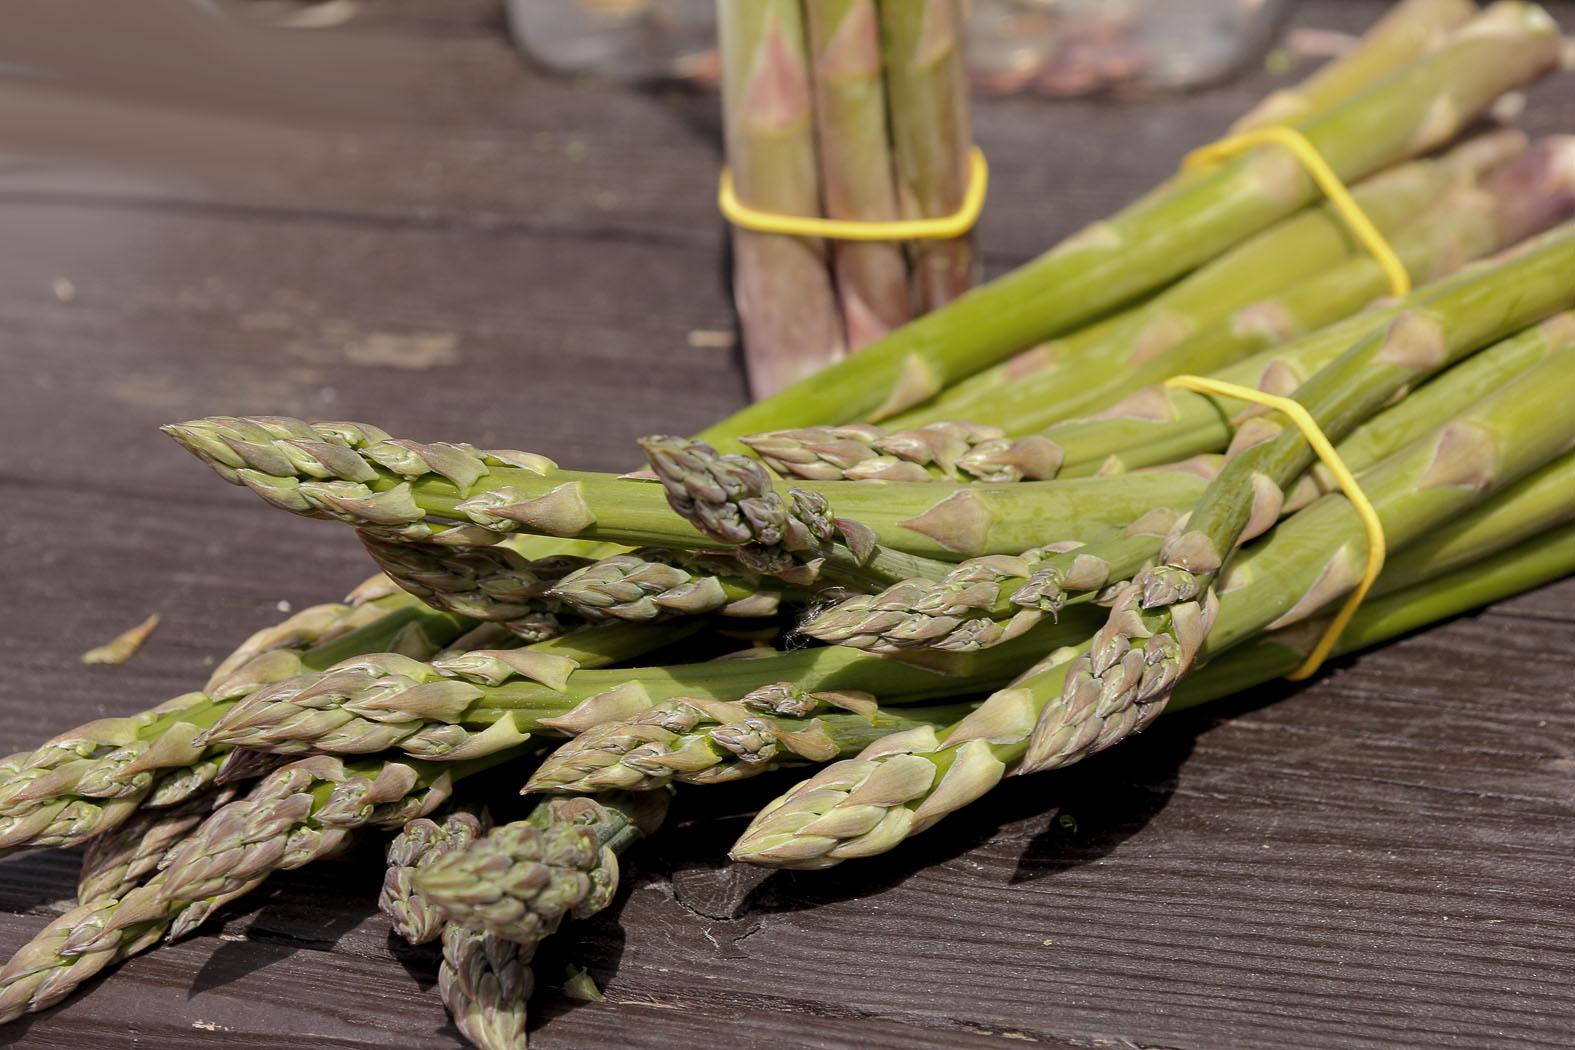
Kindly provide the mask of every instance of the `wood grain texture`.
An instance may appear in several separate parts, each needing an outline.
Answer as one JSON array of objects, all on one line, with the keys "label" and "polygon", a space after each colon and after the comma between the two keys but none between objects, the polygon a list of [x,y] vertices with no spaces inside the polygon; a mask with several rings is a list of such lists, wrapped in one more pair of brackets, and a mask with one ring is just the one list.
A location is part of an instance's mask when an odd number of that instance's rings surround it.
[{"label": "wood grain texture", "polygon": [[[729,350],[689,343],[692,330],[730,330],[719,223],[710,209],[717,150],[713,99],[550,80],[531,73],[508,46],[490,0],[437,5],[396,0],[334,34],[387,88],[375,114],[236,124],[240,163],[185,157],[129,169],[43,152],[0,164],[0,506],[0,572],[10,596],[1,613],[0,751],[19,748],[93,716],[134,710],[193,687],[233,642],[290,608],[335,598],[369,570],[344,531],[258,511],[250,495],[225,488],[154,431],[167,420],[230,410],[365,419],[411,436],[535,448],[578,466],[620,468],[644,431],[692,431],[742,402],[743,384]],[[1061,773],[1008,782],[985,809],[957,817],[884,859],[820,873],[755,873],[718,860],[773,783],[685,796],[669,831],[634,855],[619,903],[543,949],[532,1044],[539,1047],[1127,1047],[1215,1048],[1567,1046],[1575,1020],[1575,917],[1569,889],[1575,793],[1575,582],[1565,582],[1338,665],[1308,686],[1276,686],[1169,719],[1131,744]],[[54,1012],[0,1031],[0,1045],[31,1048],[457,1047],[434,995],[435,957],[393,944],[374,906],[380,844],[370,838],[346,858],[277,878],[195,937],[133,961]],[[1189,147],[1219,132],[1271,83],[1255,73],[1221,88],[1142,104],[993,100],[978,106],[977,133],[995,172],[980,238],[992,271],[1014,264],[1153,183]],[[78,854],[49,850],[0,860],[0,944],[16,945],[67,903]],[[79,667],[76,656],[156,610],[164,621],[142,652],[123,667]],[[1568,79],[1534,91],[1527,121],[1534,132],[1575,127],[1575,94]],[[1374,4],[1316,0],[1295,10],[1297,24],[1355,30],[1375,16]],[[0,118],[19,107],[92,118],[104,100],[0,94]],[[588,967],[610,1002],[572,1005],[553,990],[569,962]],[[146,117],[156,126],[210,130],[210,118],[172,108]]]}]

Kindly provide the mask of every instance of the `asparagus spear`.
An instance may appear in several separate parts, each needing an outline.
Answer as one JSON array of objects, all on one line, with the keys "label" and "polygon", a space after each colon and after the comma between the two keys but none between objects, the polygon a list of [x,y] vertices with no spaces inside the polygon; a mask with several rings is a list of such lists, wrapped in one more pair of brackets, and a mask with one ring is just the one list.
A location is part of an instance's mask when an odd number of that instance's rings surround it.
[{"label": "asparagus spear", "polygon": [[482,1050],[509,1050],[525,1044],[526,1007],[533,983],[528,956],[516,943],[448,922],[414,884],[416,873],[442,857],[468,846],[484,832],[483,821],[473,810],[452,809],[440,824],[426,816],[410,821],[389,845],[389,863],[378,907],[390,918],[397,933],[411,943],[420,944],[442,939],[442,956],[437,985],[441,999],[463,1035]]},{"label": "asparagus spear", "polygon": [[[1234,433],[1233,421],[1252,407],[1238,400],[1155,386],[1142,389],[1092,416],[1055,423],[1040,434],[1018,439],[991,438],[1000,429],[964,424],[892,432],[870,425],[803,429],[745,438],[769,465],[783,473],[825,480],[862,477],[866,465],[871,476],[889,473],[903,481],[919,476],[903,470],[902,463],[931,465],[952,464],[960,473],[984,479],[995,466],[973,469],[972,463],[999,464],[1005,459],[1031,459],[1037,474],[1068,478],[1138,469],[1224,450]],[[1212,378],[1285,395],[1359,339],[1379,329],[1403,312],[1478,281],[1492,282],[1505,295],[1514,290],[1501,269],[1502,259],[1475,262],[1453,275],[1427,285],[1400,302],[1376,305],[1310,334],[1209,373]],[[1511,250],[1510,256],[1556,238],[1550,233]]]},{"label": "asparagus spear", "polygon": [[[825,214],[830,218],[864,221],[892,221],[899,215],[887,121],[887,99],[882,77],[881,44],[874,0],[805,0],[814,90],[816,138]],[[901,246],[892,243],[843,241],[832,244],[833,266],[849,345],[854,351],[906,322],[912,316],[906,263]]]},{"label": "asparagus spear", "polygon": [[1293,88],[1273,92],[1231,126],[1234,133],[1268,125],[1292,123],[1347,98],[1392,73],[1396,68],[1438,46],[1452,29],[1471,18],[1477,11],[1471,0],[1404,0],[1393,5],[1363,36],[1352,51],[1332,61],[1307,80]]},{"label": "asparagus spear", "polygon": [[[1467,513],[1435,529],[1388,561],[1380,580],[1340,638],[1334,654],[1355,651],[1574,572],[1570,559],[1575,556],[1575,454],[1566,454]],[[1181,684],[1167,710],[1179,710],[1283,676],[1300,665],[1324,633],[1329,618],[1320,616],[1264,633],[1225,650],[1196,675]]]},{"label": "asparagus spear", "polygon": [[616,619],[645,622],[714,612],[728,617],[756,617],[773,615],[790,591],[774,581],[770,584],[727,555],[645,548],[609,557],[569,574],[552,585],[546,593],[589,620]]},{"label": "asparagus spear", "polygon": [[[1054,419],[1074,414],[1077,401],[1067,397],[1153,360],[1176,346],[1217,332],[1223,335],[1243,328],[1267,334],[1291,329],[1291,306],[1280,306],[1278,298],[1354,260],[1370,263],[1356,272],[1363,282],[1341,300],[1361,304],[1383,290],[1384,276],[1330,205],[1308,207],[1247,240],[1119,317],[1040,345],[966,379],[923,406],[892,419],[889,425],[906,428],[946,418],[989,422],[995,402],[1029,383],[1033,398],[1048,401]],[[1378,230],[1391,237],[1416,229],[1418,217],[1461,188],[1476,185],[1485,173],[1519,155],[1527,143],[1523,134],[1506,130],[1469,140],[1438,159],[1414,161],[1379,173],[1353,187],[1353,197]],[[1407,260],[1416,273],[1450,263],[1420,257]],[[1350,276],[1333,284],[1342,291],[1354,283]],[[1333,317],[1334,304],[1328,305],[1325,316]],[[1426,241],[1413,254],[1426,251]]]},{"label": "asparagus spear", "polygon": [[[820,211],[811,97],[802,14],[798,0],[717,0],[723,71],[723,97],[726,150],[735,189],[742,203],[779,214],[817,216]],[[766,397],[846,355],[846,345],[826,264],[825,250],[821,241],[734,229],[733,241],[735,301],[742,329],[751,388],[756,398]]]},{"label": "asparagus spear", "polygon": [[442,937],[442,961],[438,976],[439,995],[461,1033],[481,1050],[515,1050],[526,1045],[526,1005],[534,986],[528,955],[518,944],[488,933],[480,933],[455,924],[446,925]]},{"label": "asparagus spear", "polygon": [[925,482],[937,479],[998,482],[1047,479],[1054,477],[1062,462],[1062,452],[1048,439],[1037,434],[1008,440],[1004,429],[959,421],[940,421],[905,430],[890,431],[870,424],[809,427],[744,436],[738,440],[781,476],[818,480],[865,480]]},{"label": "asparagus spear", "polygon": [[265,652],[281,649],[299,650],[326,643],[382,617],[388,603],[378,601],[397,593],[397,587],[384,573],[378,573],[359,584],[342,602],[323,604],[306,608],[275,625],[259,629],[216,665],[205,686],[205,690],[229,676],[234,670]]},{"label": "asparagus spear", "polygon": [[541,666],[511,667],[505,654],[474,653],[456,661],[425,663],[380,654],[346,662],[323,674],[291,679],[259,692],[233,707],[206,736],[209,743],[249,746],[278,753],[358,753],[390,747],[427,759],[488,753],[533,733],[577,734],[601,722],[626,719],[659,702],[680,698],[739,700],[767,683],[792,680],[805,690],[871,692],[887,703],[913,703],[955,694],[965,680],[970,690],[990,689],[1019,672],[1046,648],[1083,639],[1099,618],[1081,611],[996,648],[923,665],[896,662],[842,647],[795,650],[755,659],[615,670],[576,670],[552,676]]},{"label": "asparagus spear", "polygon": [[[1111,620],[1094,638],[1091,652],[1068,668],[1063,704],[1047,708],[1024,764],[1029,771],[1077,759],[1090,744],[1058,720],[1094,697],[1102,710],[1122,714],[1095,742],[1096,750],[1141,727],[1161,710],[1171,689],[1188,671],[1213,618],[1214,580],[1234,547],[1270,527],[1282,511],[1284,487],[1309,466],[1314,454],[1301,432],[1265,417],[1252,434],[1238,434],[1238,452],[1194,508],[1185,525],[1167,538],[1155,565],[1138,574],[1117,598]],[[1567,278],[1575,264],[1574,224],[1547,245],[1505,265],[1519,277],[1515,301],[1484,301],[1467,290],[1438,299],[1429,309],[1403,313],[1386,332],[1361,341],[1297,389],[1296,398],[1331,440],[1337,441],[1396,394],[1488,342],[1575,303],[1575,287]],[[1568,350],[1555,354],[1506,390],[1521,390],[1534,376],[1556,385],[1559,377],[1547,364],[1567,359]],[[1468,428],[1457,436],[1463,448],[1493,453],[1492,429],[1479,436]],[[1152,669],[1133,679],[1128,663],[1139,658]],[[1482,403],[1483,413],[1499,402],[1497,396]],[[1491,479],[1491,460],[1481,469]]]},{"label": "asparagus spear", "polygon": [[[194,739],[232,699],[268,682],[313,669],[322,669],[351,656],[370,651],[403,650],[418,656],[432,655],[445,638],[457,635],[465,622],[448,615],[426,611],[410,598],[400,595],[376,599],[390,610],[381,618],[325,644],[298,653],[282,649],[266,652],[234,671],[210,693],[186,694],[133,717],[92,722],[32,753],[31,764],[8,785],[0,820],[0,849],[78,844],[127,820],[144,800],[156,805],[171,805],[210,785],[222,765],[222,754],[208,754]],[[87,755],[61,762],[62,755]]]},{"label": "asparagus spear", "polygon": [[444,932],[444,963],[438,981],[445,1003],[463,1034],[484,1050],[524,1046],[525,1005],[534,984],[529,964],[539,943],[556,929],[564,915],[587,916],[606,906],[615,894],[618,876],[617,853],[656,828],[665,814],[666,798],[649,796],[636,800],[612,795],[602,799],[545,800],[525,820],[507,825],[442,857],[417,875],[420,892],[441,903],[450,920]]},{"label": "asparagus spear", "polygon": [[[976,422],[999,425],[1012,434],[1038,430],[1054,422],[1102,407],[1120,396],[1179,373],[1202,373],[1230,364],[1258,350],[1353,314],[1384,293],[1387,281],[1376,259],[1362,255],[1286,290],[1273,299],[1256,302],[1161,351],[1129,358],[1112,367],[1102,367],[1098,357],[1068,360],[1058,368],[1022,378],[989,401],[962,406]],[[1557,136],[1539,141],[1529,151],[1489,173],[1480,184],[1451,195],[1390,240],[1397,256],[1417,284],[1425,284],[1458,269],[1465,261],[1481,258],[1565,219],[1575,204],[1575,181],[1568,175],[1575,163],[1575,137]]]},{"label": "asparagus spear", "polygon": [[604,908],[615,894],[618,875],[617,855],[656,828],[666,814],[667,795],[653,795],[543,800],[525,820],[504,825],[459,850],[449,853],[415,875],[416,888],[453,923],[512,941],[526,947],[525,957],[569,915],[583,918]]},{"label": "asparagus spear", "polygon": [[[559,470],[548,461],[516,452],[482,452],[466,446],[391,441],[377,428],[352,423],[310,424],[281,417],[215,417],[164,428],[226,480],[251,488],[276,506],[312,517],[335,517],[398,539],[469,546],[490,544],[499,536],[524,531],[610,540],[631,545],[710,549],[720,541],[672,514],[661,486],[607,475]],[[862,557],[844,568],[879,573],[889,554],[953,561],[979,554],[1023,550],[1045,531],[1071,539],[1104,525],[1123,524],[1155,503],[1167,505],[1200,491],[1199,479],[1178,472],[1117,478],[991,487],[806,482],[799,488],[776,487],[776,503],[794,499],[822,532],[825,500],[844,516],[836,521],[844,531],[852,521]],[[704,444],[686,443],[677,468],[704,461],[736,475],[736,483],[764,497],[767,480],[743,473],[761,470],[757,462],[732,455],[719,464]],[[911,559],[894,559],[904,575],[919,575]],[[671,439],[656,439],[656,447],[665,455]],[[721,500],[702,502],[722,514]],[[790,542],[803,540],[796,528]]]},{"label": "asparagus spear", "polygon": [[[6,781],[0,792],[0,810],[5,809],[25,786],[71,762],[98,757],[131,740],[147,724],[158,718],[170,704],[179,706],[185,698],[177,698],[164,705],[136,716],[99,719],[60,734],[32,751],[16,753],[0,761],[0,774]],[[387,602],[376,600],[387,596],[379,595],[363,604],[331,603],[307,608],[276,625],[255,632],[224,660],[210,677],[210,686],[228,676],[234,669],[267,651],[301,649],[320,642],[325,642],[387,614]]]},{"label": "asparagus spear", "polygon": [[[901,210],[906,218],[943,217],[958,210],[969,187],[972,138],[963,38],[964,18],[959,0],[879,0],[880,35],[884,53],[886,88],[889,94]],[[975,266],[970,236],[951,240],[917,242],[910,246],[919,297],[924,310],[936,310],[969,290]]]},{"label": "asparagus spear", "polygon": [[396,541],[363,531],[358,534],[366,550],[394,582],[432,607],[474,619],[511,624],[514,631],[531,642],[559,633],[558,607],[543,596],[556,581],[592,562],[584,558],[556,555],[530,560],[503,545],[454,549],[435,544]]},{"label": "asparagus spear", "polygon": [[125,822],[90,841],[84,854],[78,886],[78,901],[87,903],[102,899],[119,899],[153,874],[165,855],[196,828],[217,808],[234,799],[233,788],[215,794],[199,794],[167,808],[146,808],[138,811]]},{"label": "asparagus spear", "polygon": [[[881,853],[920,828],[892,813],[941,800],[924,825],[992,788],[994,781],[976,771],[950,776],[988,750],[1003,755],[1020,754],[1027,720],[1003,730],[987,747],[983,737],[972,739],[972,756],[948,745],[937,751],[931,741],[916,734],[884,739],[854,760],[836,763],[766,807],[733,849],[735,859],[778,866],[811,868],[831,866],[844,858]],[[1364,604],[1343,633],[1334,653],[1350,653],[1393,639],[1413,630],[1575,573],[1575,526],[1566,525],[1486,556],[1477,548],[1466,566],[1433,578],[1425,578]],[[1311,621],[1270,633],[1226,653],[1180,686],[1169,710],[1193,706],[1276,678],[1297,667],[1321,632],[1322,622]],[[833,822],[872,829],[862,838],[851,834],[838,846],[807,842],[812,837],[831,838]],[[940,768],[941,784],[932,792],[919,785],[933,775],[911,760],[917,757]],[[860,792],[861,804],[849,805],[852,790]],[[818,814],[832,818],[817,828]],[[1561,479],[1566,486],[1575,473]]]},{"label": "asparagus spear", "polygon": [[[793,426],[889,416],[926,400],[948,384],[1022,348],[1068,330],[1176,278],[1305,204],[1314,194],[1309,178],[1280,149],[1268,147],[1240,157],[1212,172],[1092,226],[1036,260],[974,290],[943,309],[920,318],[854,356],[803,381],[770,402],[746,409],[699,435],[713,444],[741,435]],[[1501,1],[1453,35],[1440,48],[1359,95],[1298,127],[1347,182],[1440,144],[1501,94],[1534,79],[1557,63],[1558,31],[1540,7]]]},{"label": "asparagus spear", "polygon": [[452,807],[437,820],[426,815],[411,819],[390,842],[387,851],[387,868],[378,900],[379,909],[389,918],[395,933],[412,945],[427,944],[443,935],[444,917],[414,884],[417,872],[453,851],[464,848],[485,831],[484,817],[471,807]]},{"label": "asparagus spear", "polygon": [[[1135,721],[1156,714],[1079,690],[1064,692],[1100,641],[1096,638],[1056,652],[944,734],[917,731],[884,738],[853,760],[835,763],[767,806],[733,849],[734,858],[773,865],[823,868],[847,857],[880,853],[989,791],[1006,772],[1067,763],[1122,738]],[[1573,351],[1567,349],[1478,405],[1464,416],[1407,447],[1370,473],[1368,491],[1392,546],[1399,548],[1472,507],[1517,477],[1556,457],[1575,435],[1575,425],[1552,408],[1570,395]],[[1342,496],[1331,495],[1282,523],[1267,540],[1248,548],[1230,567],[1207,630],[1183,621],[1185,644],[1195,653],[1207,634],[1210,655],[1257,634],[1313,615],[1355,582],[1364,562],[1364,532],[1355,512]],[[1135,653],[1118,666],[1141,682],[1173,673],[1180,660],[1173,650]],[[1112,617],[1140,617],[1133,588],[1122,593]],[[1054,737],[1045,737],[1045,726],[1059,727]]]},{"label": "asparagus spear", "polygon": [[[685,697],[659,704],[631,719],[595,726],[559,747],[544,760],[525,787],[528,792],[588,793],[607,790],[649,791],[675,781],[692,784],[714,784],[736,781],[795,764],[820,763],[855,754],[883,736],[925,726],[940,728],[957,720],[972,708],[967,704],[893,710],[879,708],[869,694],[806,694],[787,683],[779,683],[732,703]],[[772,699],[788,698],[792,712],[777,711]]]},{"label": "asparagus spear", "polygon": [[[1156,556],[1177,515],[1163,512],[1146,516],[1118,536],[1100,543],[1026,553],[1020,559],[978,559],[963,563],[947,578],[937,582],[910,581],[874,596],[853,596],[801,626],[801,632],[820,640],[880,651],[925,648],[965,651],[994,644],[1029,627],[1045,614],[1055,615],[1071,600],[1085,600],[1112,581],[1128,579]],[[1481,397],[1536,365],[1549,354],[1575,346],[1575,314],[1566,313],[1509,338],[1462,363],[1353,431],[1336,449],[1351,471],[1360,473],[1414,439],[1452,419]],[[1320,464],[1287,498],[1285,510],[1295,510],[1312,497],[1337,486]]]},{"label": "asparagus spear", "polygon": [[398,826],[443,802],[455,780],[518,754],[506,752],[473,763],[444,765],[370,760],[352,764],[322,755],[285,766],[254,787],[246,797],[219,808],[165,856],[155,877],[116,898],[98,898],[58,918],[0,969],[0,1024],[55,1004],[92,975],[161,941],[186,935],[223,904],[256,888],[272,871],[294,869],[336,850],[355,827]]},{"label": "asparagus spear", "polygon": [[[235,671],[207,694],[189,694],[135,718],[141,729],[129,743],[56,772],[49,783],[29,783],[0,818],[0,846],[73,844],[106,831],[132,816],[139,804],[156,808],[175,804],[212,784],[230,762],[229,746],[200,739],[240,700],[271,684],[305,672],[321,671],[351,657],[376,652],[395,658],[428,658],[465,623],[447,614],[424,611],[411,599],[402,595],[383,600],[399,602],[400,608],[382,620],[301,655],[270,652]],[[446,665],[468,667],[481,676],[507,661],[516,666],[541,668],[544,675],[569,665],[596,667],[618,662],[685,636],[699,625],[693,623],[638,630],[629,625],[615,624],[578,631],[536,644],[521,652],[489,653],[484,658],[450,650],[442,655]]]}]

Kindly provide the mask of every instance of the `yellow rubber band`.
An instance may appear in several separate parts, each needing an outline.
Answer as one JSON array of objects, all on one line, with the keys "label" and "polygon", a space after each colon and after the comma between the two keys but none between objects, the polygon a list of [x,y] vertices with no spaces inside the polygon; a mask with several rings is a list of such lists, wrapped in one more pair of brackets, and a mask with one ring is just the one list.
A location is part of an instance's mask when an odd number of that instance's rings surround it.
[{"label": "yellow rubber band", "polygon": [[1331,652],[1382,570],[1386,555],[1386,539],[1378,513],[1315,420],[1300,403],[1290,398],[1269,394],[1253,388],[1192,375],[1179,375],[1166,380],[1165,385],[1265,405],[1286,415],[1301,431],[1321,461],[1327,466],[1364,525],[1369,545],[1367,566],[1363,576],[1303,663],[1285,677],[1290,680],[1302,680],[1314,674]]},{"label": "yellow rubber band", "polygon": [[1198,148],[1187,155],[1182,162],[1183,171],[1213,164],[1260,145],[1275,144],[1285,147],[1300,161],[1355,237],[1377,261],[1388,279],[1392,293],[1397,297],[1405,297],[1412,289],[1412,282],[1404,265],[1383,235],[1362,210],[1340,178],[1305,135],[1289,126],[1269,126],[1241,133]]},{"label": "yellow rubber band", "polygon": [[719,179],[717,205],[724,217],[734,226],[758,232],[849,241],[901,241],[957,238],[969,232],[976,224],[982,209],[988,185],[988,165],[982,151],[976,147],[970,152],[970,180],[958,211],[946,216],[912,220],[878,221],[841,220],[818,217],[790,215],[758,210],[744,204],[737,198],[730,170],[724,166]]}]

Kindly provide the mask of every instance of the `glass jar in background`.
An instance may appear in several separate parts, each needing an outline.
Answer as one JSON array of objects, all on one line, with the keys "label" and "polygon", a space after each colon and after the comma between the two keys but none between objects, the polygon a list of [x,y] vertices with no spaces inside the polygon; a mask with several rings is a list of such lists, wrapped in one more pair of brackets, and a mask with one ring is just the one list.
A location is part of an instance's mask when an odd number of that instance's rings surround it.
[{"label": "glass jar in background", "polygon": [[[1111,91],[1175,90],[1227,77],[1266,43],[1287,3],[1283,0],[967,0],[969,61],[977,89],[985,93],[1037,92],[1062,96]],[[589,74],[625,80],[685,80],[708,86],[715,83],[720,65],[715,50],[715,0],[507,0],[511,27],[518,45],[545,68],[564,74]]]}]

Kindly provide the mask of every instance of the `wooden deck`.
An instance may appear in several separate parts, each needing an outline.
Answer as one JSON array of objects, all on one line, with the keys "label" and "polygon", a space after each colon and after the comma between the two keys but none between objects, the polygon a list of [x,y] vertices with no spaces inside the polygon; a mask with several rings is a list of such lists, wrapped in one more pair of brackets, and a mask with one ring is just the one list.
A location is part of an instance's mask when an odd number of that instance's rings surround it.
[{"label": "wooden deck", "polygon": [[[0,113],[35,107],[128,130],[208,135],[225,163],[197,158],[174,174],[60,159],[43,142],[0,159],[0,571],[8,596],[0,615],[0,754],[92,717],[133,711],[199,685],[212,661],[279,610],[334,598],[368,571],[346,532],[261,511],[156,433],[157,424],[204,413],[259,412],[372,420],[400,434],[538,449],[576,467],[620,468],[641,432],[692,432],[743,401],[733,353],[706,335],[733,327],[722,271],[723,228],[711,205],[718,156],[713,98],[548,80],[520,66],[492,0],[386,0],[375,15],[311,38],[368,70],[352,121],[325,100],[319,124],[153,112],[120,98],[0,94]],[[677,826],[631,858],[620,904],[543,950],[539,981],[554,986],[569,961],[588,967],[609,1002],[572,1005],[548,987],[535,1004],[532,1045],[542,1048],[711,1046],[853,1048],[1094,1047],[1569,1046],[1575,1029],[1575,924],[1570,877],[1575,835],[1575,580],[1342,663],[1306,687],[1277,686],[1171,719],[1124,747],[1062,773],[1009,782],[980,807],[882,859],[821,873],[761,875],[723,864],[723,850],[770,785],[687,797]],[[455,1047],[459,1041],[433,993],[435,956],[395,944],[375,907],[379,849],[371,844],[346,859],[276,878],[192,939],[134,960],[57,1010],[0,1031],[0,1045],[43,1048]],[[978,137],[995,168],[981,239],[993,273],[1019,262],[1163,176],[1187,148],[1216,134],[1270,84],[1255,74],[1223,88],[1154,103],[989,101],[978,106]],[[0,861],[0,944],[9,952],[66,905],[79,854],[45,850]],[[81,667],[76,656],[156,611],[164,622],[140,655],[122,667]],[[1533,131],[1575,130],[1575,88],[1568,77],[1534,92],[1525,124]],[[1372,4],[1318,0],[1296,10],[1299,24],[1356,29],[1374,16]]]}]

